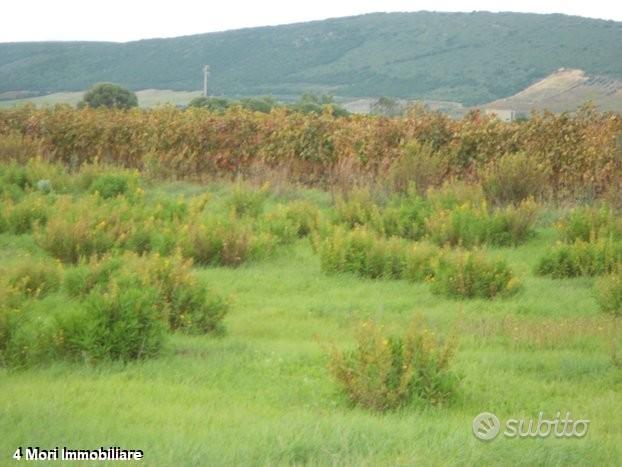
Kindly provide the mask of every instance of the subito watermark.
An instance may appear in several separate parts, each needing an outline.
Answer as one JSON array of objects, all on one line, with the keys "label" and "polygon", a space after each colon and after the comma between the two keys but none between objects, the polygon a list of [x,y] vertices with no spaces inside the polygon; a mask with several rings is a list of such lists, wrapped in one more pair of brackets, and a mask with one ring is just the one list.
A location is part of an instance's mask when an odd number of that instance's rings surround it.
[{"label": "subito watermark", "polygon": [[546,438],[550,436],[557,438],[581,438],[587,435],[589,429],[590,419],[573,419],[569,410],[563,415],[559,410],[552,419],[546,418],[544,412],[539,412],[538,418],[523,418],[519,419],[511,418],[502,423],[495,414],[488,412],[482,412],[475,417],[472,424],[473,433],[476,438],[483,441],[493,441],[500,433],[506,438]]}]

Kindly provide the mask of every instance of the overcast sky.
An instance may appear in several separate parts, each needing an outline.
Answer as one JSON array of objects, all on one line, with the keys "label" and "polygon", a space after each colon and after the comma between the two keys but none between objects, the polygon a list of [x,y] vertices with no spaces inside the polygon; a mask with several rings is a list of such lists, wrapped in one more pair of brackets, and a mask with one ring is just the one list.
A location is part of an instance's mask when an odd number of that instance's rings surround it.
[{"label": "overcast sky", "polygon": [[228,0],[167,0],[2,0],[0,8],[1,17],[0,42],[51,40],[92,40],[125,41],[156,37],[168,37],[256,26],[281,24],[383,11],[472,11],[476,10],[548,13],[562,13],[581,16],[622,21],[622,1],[618,0],[472,0],[462,1],[440,0],[341,0],[316,0],[307,2],[266,0],[252,1]]}]

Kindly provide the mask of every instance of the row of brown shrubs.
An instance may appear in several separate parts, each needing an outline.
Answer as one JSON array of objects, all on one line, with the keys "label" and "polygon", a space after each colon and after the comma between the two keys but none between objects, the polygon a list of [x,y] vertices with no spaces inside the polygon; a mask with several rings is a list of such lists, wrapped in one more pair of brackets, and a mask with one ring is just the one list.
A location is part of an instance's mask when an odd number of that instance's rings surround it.
[{"label": "row of brown shrubs", "polygon": [[601,113],[588,106],[573,114],[534,114],[528,121],[508,123],[474,112],[459,120],[417,108],[400,118],[354,115],[346,117],[335,117],[327,110],[323,115],[303,114],[281,109],[265,114],[234,108],[220,115],[201,109],[182,110],[167,107],[150,110],[73,109],[67,105],[48,109],[24,107],[0,111],[0,158],[24,158],[40,152],[47,160],[63,162],[72,166],[97,160],[169,177],[258,176],[279,176],[289,181],[347,189],[356,184],[380,184],[392,190],[404,190],[414,181],[421,192],[452,177],[482,182],[489,196],[500,202],[516,201],[529,196],[571,199],[601,196],[618,190],[622,168],[622,152],[619,136],[622,132],[622,118],[619,114]]}]

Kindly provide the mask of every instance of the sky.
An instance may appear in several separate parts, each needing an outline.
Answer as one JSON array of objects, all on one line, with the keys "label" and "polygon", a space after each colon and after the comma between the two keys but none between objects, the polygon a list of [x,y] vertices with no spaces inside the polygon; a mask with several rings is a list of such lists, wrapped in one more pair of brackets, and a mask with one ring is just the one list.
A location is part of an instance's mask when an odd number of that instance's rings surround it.
[{"label": "sky", "polygon": [[316,0],[308,2],[264,0],[259,1],[221,0],[214,1],[178,0],[3,0],[0,9],[3,24],[0,30],[0,42],[58,40],[100,40],[120,42],[157,37],[169,37],[258,26],[283,24],[384,11],[504,11],[546,13],[559,13],[611,20],[622,21],[622,2],[618,0],[470,0],[466,1],[430,0]]}]

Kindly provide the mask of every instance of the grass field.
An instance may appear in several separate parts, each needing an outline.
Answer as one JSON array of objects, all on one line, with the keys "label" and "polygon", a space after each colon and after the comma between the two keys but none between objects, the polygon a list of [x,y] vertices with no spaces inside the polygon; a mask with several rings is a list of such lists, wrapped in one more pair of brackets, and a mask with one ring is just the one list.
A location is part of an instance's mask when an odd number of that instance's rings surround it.
[{"label": "grass field", "polygon": [[[180,105],[186,105],[195,97],[201,96],[201,91],[180,91],[149,89],[136,92],[140,107],[144,107],[148,108],[163,104]],[[77,105],[83,98],[84,92],[63,92],[61,93],[55,93],[43,96],[29,98],[0,101],[0,108],[5,107],[11,107],[27,103],[31,103],[40,106],[52,106],[58,104],[62,104]]]},{"label": "grass field", "polygon": [[[555,279],[534,276],[533,270],[543,251],[558,239],[552,223],[559,213],[549,210],[539,223],[534,237],[518,247],[491,248],[487,254],[504,259],[524,283],[520,291],[511,297],[492,300],[457,300],[433,295],[428,284],[393,280],[371,280],[347,274],[324,275],[307,238],[279,248],[271,258],[247,262],[239,267],[199,267],[196,273],[231,301],[231,311],[225,318],[226,334],[214,337],[173,334],[162,355],[154,359],[123,364],[111,362],[94,365],[58,362],[24,369],[0,369],[0,465],[13,465],[11,457],[18,447],[35,446],[49,449],[61,446],[83,449],[114,446],[145,451],[143,465],[526,465],[620,465],[622,461],[622,371],[614,350],[622,340],[622,321],[598,310],[591,278]],[[329,347],[347,348],[353,344],[353,331],[361,320],[371,319],[398,333],[416,315],[422,315],[432,329],[444,335],[457,324],[460,340],[454,368],[463,377],[456,400],[440,408],[415,402],[385,414],[352,407],[327,370]],[[510,439],[502,436],[485,443],[474,437],[471,425],[474,417],[483,411],[494,412],[502,421],[512,418],[537,419],[539,411],[552,420],[557,412],[570,412],[573,419],[590,419],[588,434],[580,439],[533,438]],[[0,234],[0,260],[7,265],[27,257],[47,257],[31,235]],[[197,194],[207,190],[216,201],[229,195],[231,186],[220,184],[201,186],[177,182],[146,186],[146,195],[175,199],[179,194]],[[268,197],[268,208],[280,200],[307,199],[326,210],[332,203],[328,193],[302,189]],[[63,297],[52,295],[43,302],[49,304]]]}]

